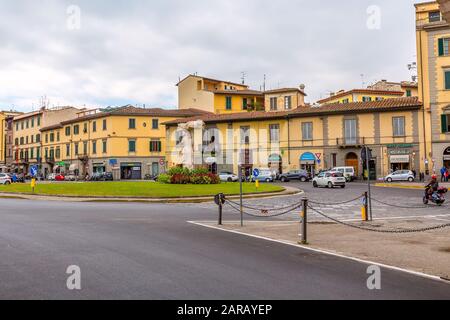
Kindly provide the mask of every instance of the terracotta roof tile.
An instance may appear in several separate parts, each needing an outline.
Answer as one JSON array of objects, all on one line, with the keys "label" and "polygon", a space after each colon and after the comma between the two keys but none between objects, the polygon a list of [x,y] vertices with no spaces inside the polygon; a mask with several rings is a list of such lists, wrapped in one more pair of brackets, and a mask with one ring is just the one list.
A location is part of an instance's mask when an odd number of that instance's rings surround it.
[{"label": "terracotta roof tile", "polygon": [[168,109],[156,108],[138,108],[130,105],[108,111],[106,112],[101,112],[80,117],[65,121],[60,124],[64,125],[84,121],[112,116],[140,116],[163,117],[187,117],[198,116],[208,114],[208,112],[201,110],[192,108],[179,110],[177,109],[172,110]]},{"label": "terracotta roof tile", "polygon": [[326,104],[319,106],[301,106],[293,110],[277,112],[268,112],[262,111],[226,114],[210,114],[175,120],[162,123],[166,125],[177,125],[181,123],[185,123],[191,121],[201,120],[207,123],[214,123],[240,121],[264,120],[288,118],[308,117],[324,115],[343,114],[353,113],[357,112],[361,113],[397,111],[406,110],[420,109],[422,104],[417,97],[407,97],[401,98],[386,99],[381,101],[362,102],[343,104]]}]

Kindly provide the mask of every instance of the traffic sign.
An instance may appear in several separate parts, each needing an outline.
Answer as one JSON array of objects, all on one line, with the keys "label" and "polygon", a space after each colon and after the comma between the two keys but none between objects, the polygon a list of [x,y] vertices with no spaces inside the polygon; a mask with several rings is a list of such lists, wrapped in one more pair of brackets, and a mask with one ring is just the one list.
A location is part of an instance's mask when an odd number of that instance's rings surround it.
[{"label": "traffic sign", "polygon": [[320,161],[321,159],[322,154],[321,153],[317,153],[315,154],[318,160]]},{"label": "traffic sign", "polygon": [[30,173],[32,176],[36,176],[38,172],[38,170],[37,166],[31,166],[30,169]]},{"label": "traffic sign", "polygon": [[260,173],[259,169],[254,169],[253,171],[253,175],[254,177],[258,177],[260,174]]}]

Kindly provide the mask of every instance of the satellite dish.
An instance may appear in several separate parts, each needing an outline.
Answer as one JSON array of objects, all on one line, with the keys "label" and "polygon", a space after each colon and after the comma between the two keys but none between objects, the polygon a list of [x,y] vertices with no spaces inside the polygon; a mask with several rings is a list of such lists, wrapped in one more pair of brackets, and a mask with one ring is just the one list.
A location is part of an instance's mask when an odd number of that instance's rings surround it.
[{"label": "satellite dish", "polygon": [[299,86],[301,90],[303,90],[307,87],[303,84],[302,84]]}]

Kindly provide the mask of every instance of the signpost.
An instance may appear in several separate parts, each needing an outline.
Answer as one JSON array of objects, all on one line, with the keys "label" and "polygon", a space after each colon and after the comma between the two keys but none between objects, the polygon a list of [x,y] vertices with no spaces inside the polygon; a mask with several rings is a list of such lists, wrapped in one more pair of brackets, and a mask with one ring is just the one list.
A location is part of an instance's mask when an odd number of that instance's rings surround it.
[{"label": "signpost", "polygon": [[368,187],[368,193],[369,211],[370,221],[372,221],[372,211],[371,192],[370,173],[370,160],[372,157],[372,151],[368,146],[364,146],[361,153],[361,158],[366,164],[367,175]]}]

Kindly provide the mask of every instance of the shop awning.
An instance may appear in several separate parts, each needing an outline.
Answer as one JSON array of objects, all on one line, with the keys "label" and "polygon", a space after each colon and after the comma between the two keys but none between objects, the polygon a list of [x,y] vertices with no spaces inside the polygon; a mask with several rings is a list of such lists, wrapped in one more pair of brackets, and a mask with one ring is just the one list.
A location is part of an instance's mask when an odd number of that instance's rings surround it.
[{"label": "shop awning", "polygon": [[393,163],[410,163],[410,155],[391,155],[390,158],[390,162]]},{"label": "shop awning", "polygon": [[316,162],[316,156],[312,153],[307,152],[307,153],[302,154],[302,157],[301,155],[300,160],[301,164],[315,164]]}]

